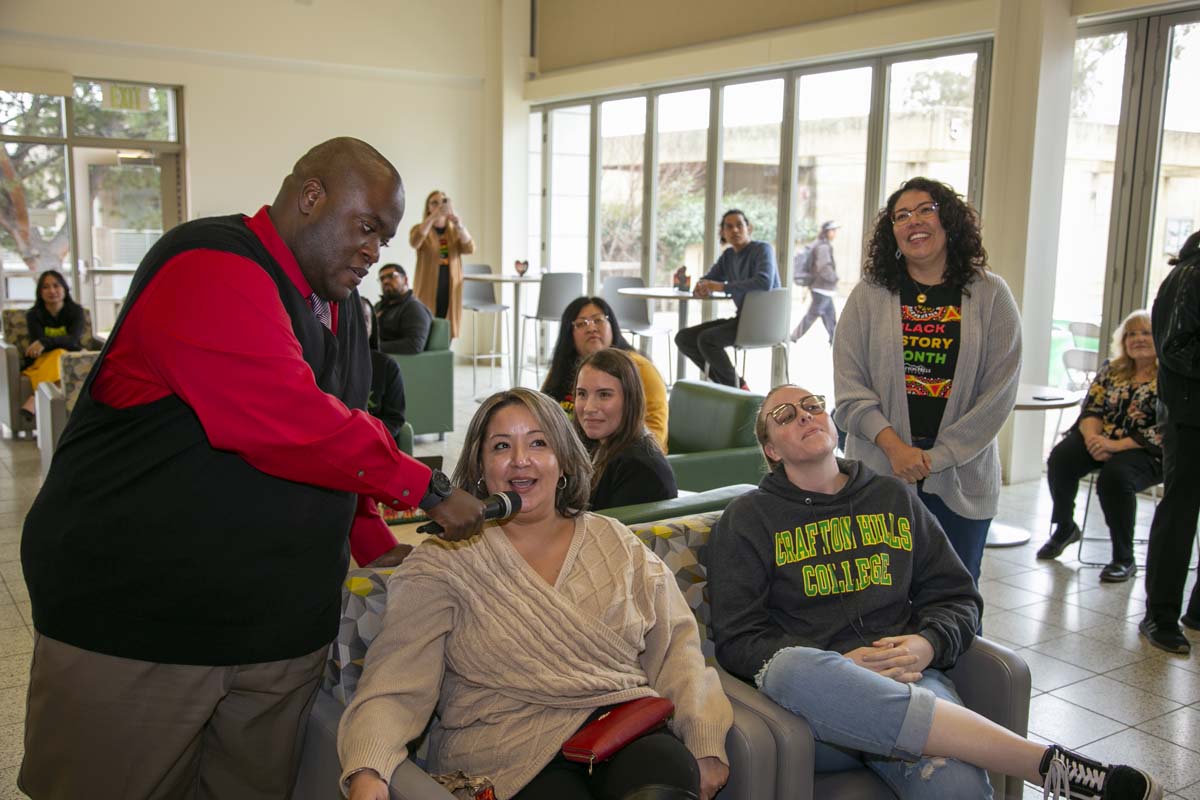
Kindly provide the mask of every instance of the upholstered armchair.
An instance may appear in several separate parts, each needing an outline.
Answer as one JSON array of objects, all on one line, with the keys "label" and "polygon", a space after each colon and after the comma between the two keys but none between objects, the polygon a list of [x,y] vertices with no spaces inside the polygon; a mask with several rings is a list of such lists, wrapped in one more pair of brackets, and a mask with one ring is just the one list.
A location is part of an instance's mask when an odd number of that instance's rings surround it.
[{"label": "upholstered armchair", "polygon": [[700,492],[741,483],[757,485],[765,471],[765,462],[754,434],[755,417],[764,397],[741,390],[713,383],[680,380],[674,384],[669,397],[668,458],[680,490]]},{"label": "upholstered armchair", "polygon": [[86,350],[66,353],[62,359],[62,387],[49,382],[39,385],[36,400],[37,440],[40,453],[42,476],[47,474],[54,453],[71,412],[76,404],[81,390],[92,368],[100,355],[99,351]]},{"label": "upholstered armchair", "polygon": [[[5,309],[0,312],[3,340],[0,344],[3,356],[3,367],[0,371],[0,422],[7,426],[14,437],[33,432],[36,426],[35,422],[27,420],[18,411],[32,392],[30,381],[21,374],[25,351],[31,343],[24,309]],[[105,343],[93,335],[91,311],[84,308],[85,328],[82,340],[84,350],[99,351]]]},{"label": "upholstered armchair", "polygon": [[[356,689],[369,644],[380,629],[386,604],[387,580],[392,570],[352,569],[343,588],[343,612],[338,637],[331,648],[330,659],[310,717],[294,800],[324,800],[337,796],[337,783],[341,770],[336,751],[337,727],[342,711]],[[774,791],[777,771],[774,741],[761,717],[734,702],[734,724],[725,742],[732,765],[729,784],[716,796],[721,800],[759,800],[783,796]],[[670,566],[694,611],[698,608],[707,614],[707,603],[698,603],[696,560],[687,552],[686,543],[693,526],[706,532],[719,513],[639,525],[634,529]],[[393,800],[448,800],[452,797],[422,771],[418,762],[422,751],[417,749],[417,759],[406,760],[391,777],[390,788]],[[707,615],[701,627],[701,635],[707,639]],[[712,642],[705,642],[705,653],[711,660]]]}]

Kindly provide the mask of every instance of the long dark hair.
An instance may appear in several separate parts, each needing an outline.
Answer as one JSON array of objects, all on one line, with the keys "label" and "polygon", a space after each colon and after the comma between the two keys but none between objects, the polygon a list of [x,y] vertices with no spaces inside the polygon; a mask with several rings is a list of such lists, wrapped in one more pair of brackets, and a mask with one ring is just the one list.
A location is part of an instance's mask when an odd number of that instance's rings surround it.
[{"label": "long dark hair", "polygon": [[612,348],[627,351],[634,349],[623,336],[615,313],[609,304],[602,298],[594,296],[582,296],[572,301],[563,312],[552,356],[550,368],[540,391],[560,402],[573,394],[576,371],[580,356],[575,347],[572,324],[582,309],[589,304],[597,306],[607,319],[612,332]]},{"label": "long dark hair", "polygon": [[937,213],[946,235],[947,251],[945,283],[968,294],[967,285],[987,268],[987,254],[982,244],[978,213],[948,184],[922,177],[914,177],[905,182],[889,197],[885,208],[879,212],[868,248],[863,273],[865,279],[887,289],[894,294],[899,292],[902,281],[907,273],[902,255],[897,259],[898,245],[892,223],[892,216],[896,202],[903,193],[910,191],[926,191],[938,206]]},{"label": "long dark hair", "polygon": [[588,438],[580,423],[577,409],[572,422],[575,432],[588,448],[592,455],[593,472],[591,485],[594,490],[608,464],[615,456],[644,438],[648,438],[657,450],[658,445],[653,436],[648,433],[645,422],[646,404],[644,388],[636,365],[631,357],[621,350],[607,348],[591,354],[579,364],[577,375],[586,366],[616,378],[622,389],[623,410],[618,428],[603,442],[597,442]]},{"label": "long dark hair", "polygon": [[63,310],[78,309],[79,305],[73,300],[70,294],[70,288],[63,275],[55,270],[46,270],[37,277],[34,308],[47,315],[50,313],[46,307],[41,292],[46,280],[52,276],[64,289],[64,301]]},{"label": "long dark hair", "polygon": [[1200,254],[1200,230],[1192,233],[1185,242],[1177,256],[1168,260],[1169,266],[1174,266],[1184,261],[1191,260]]}]

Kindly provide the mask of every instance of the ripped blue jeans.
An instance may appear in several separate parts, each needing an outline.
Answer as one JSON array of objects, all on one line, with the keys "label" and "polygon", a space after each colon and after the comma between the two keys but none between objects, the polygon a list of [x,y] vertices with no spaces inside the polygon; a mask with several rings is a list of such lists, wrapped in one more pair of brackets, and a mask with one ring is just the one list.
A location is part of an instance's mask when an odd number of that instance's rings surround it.
[{"label": "ripped blue jeans", "polygon": [[962,705],[951,681],[938,670],[926,669],[921,680],[914,684],[903,684],[869,671],[834,652],[804,647],[787,647],[775,654],[755,678],[760,690],[781,706],[806,719],[816,739],[815,758],[817,772],[831,772],[865,767],[873,771],[903,800],[933,800],[937,798],[993,798],[986,771],[958,760],[920,756],[930,732],[935,697]]}]

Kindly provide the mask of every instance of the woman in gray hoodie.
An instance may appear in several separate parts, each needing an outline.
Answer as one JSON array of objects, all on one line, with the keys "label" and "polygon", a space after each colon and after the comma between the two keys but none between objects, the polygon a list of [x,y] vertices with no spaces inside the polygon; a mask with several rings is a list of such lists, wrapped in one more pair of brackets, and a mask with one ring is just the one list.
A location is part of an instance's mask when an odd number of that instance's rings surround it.
[{"label": "woman in gray hoodie", "polygon": [[986,768],[1040,783],[1057,796],[1073,798],[1160,798],[1162,789],[1140,769],[1096,762],[1059,746],[1033,743],[963,707],[951,681],[943,674],[972,643],[983,603],[969,574],[951,548],[935,517],[900,478],[876,474],[864,464],[834,457],[838,435],[821,397],[789,384],[772,390],[757,418],[756,433],[771,470],[756,490],[733,501],[712,532],[707,560],[713,631],[718,662],[729,672],[754,684],[777,703],[807,720],[814,732],[817,771],[834,771],[865,766],[878,774],[900,798],[989,798]]}]

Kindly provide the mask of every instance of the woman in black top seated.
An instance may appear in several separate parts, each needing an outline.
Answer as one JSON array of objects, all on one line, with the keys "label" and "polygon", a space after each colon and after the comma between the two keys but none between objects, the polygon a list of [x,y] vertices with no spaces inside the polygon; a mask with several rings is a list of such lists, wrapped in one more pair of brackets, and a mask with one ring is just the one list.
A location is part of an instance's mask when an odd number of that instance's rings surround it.
[{"label": "woman in black top seated", "polygon": [[82,350],[81,340],[86,325],[82,307],[71,298],[68,286],[61,273],[48,269],[38,277],[35,305],[27,311],[26,317],[31,343],[24,353],[23,374],[30,378],[34,394],[27,398],[21,409],[22,414],[29,418],[33,418],[37,387],[41,383],[59,382],[61,378],[61,357],[64,352]]},{"label": "woman in black top seated", "polygon": [[624,351],[610,348],[596,351],[581,363],[575,380],[574,401],[574,427],[591,452],[594,467],[590,508],[603,509],[673,498],[678,494],[674,475],[654,436],[647,431],[645,419],[645,395],[637,367],[631,357]]}]

